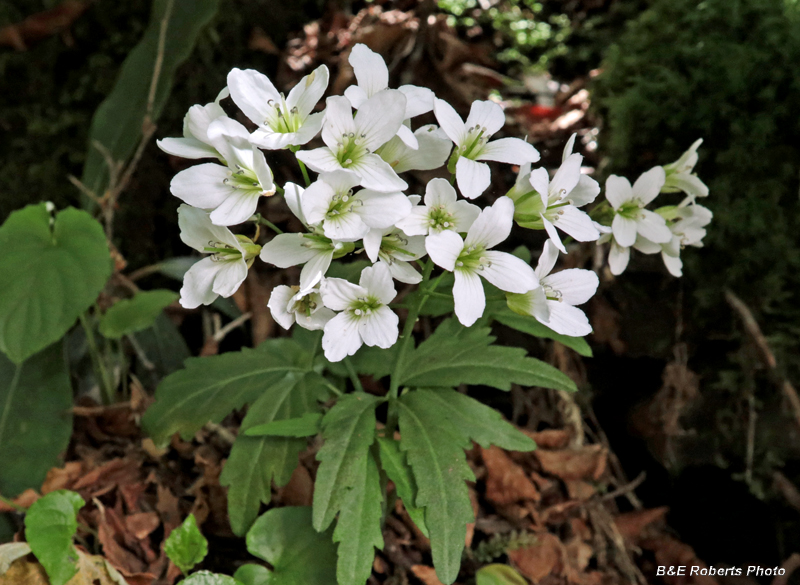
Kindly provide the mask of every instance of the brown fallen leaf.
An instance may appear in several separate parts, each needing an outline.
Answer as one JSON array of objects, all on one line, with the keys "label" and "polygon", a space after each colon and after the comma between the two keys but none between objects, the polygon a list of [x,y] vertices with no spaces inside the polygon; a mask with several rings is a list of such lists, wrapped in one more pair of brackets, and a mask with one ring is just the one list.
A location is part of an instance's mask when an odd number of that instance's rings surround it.
[{"label": "brown fallen leaf", "polygon": [[154,512],[142,512],[129,515],[125,517],[125,524],[128,531],[134,535],[137,539],[142,540],[147,537],[160,526],[161,521],[158,515]]},{"label": "brown fallen leaf", "polygon": [[284,505],[291,506],[308,506],[312,505],[313,495],[313,481],[308,471],[304,465],[298,465],[292,474],[289,482],[283,487],[278,490],[278,498]]},{"label": "brown fallen leaf", "polygon": [[67,0],[52,9],[34,14],[17,23],[0,28],[0,46],[8,46],[20,51],[25,51],[31,44],[65,30],[90,6],[91,2],[76,0]]},{"label": "brown fallen leaf", "polygon": [[669,509],[668,507],[657,507],[659,508],[637,510],[621,514],[614,518],[614,522],[620,534],[625,538],[629,540],[634,541],[641,537],[644,530],[652,523],[662,520]]},{"label": "brown fallen leaf", "polygon": [[584,480],[589,479],[598,480],[606,469],[607,451],[602,445],[588,445],[579,448],[550,451],[546,450],[537,450],[533,452],[545,472],[565,480]]},{"label": "brown fallen leaf", "polygon": [[493,446],[489,448],[481,450],[482,458],[488,474],[486,481],[486,497],[494,503],[502,505],[509,504],[523,500],[539,501],[541,497],[539,492],[526,474],[523,468],[512,461],[500,447]]},{"label": "brown fallen leaf", "polygon": [[561,449],[567,446],[570,439],[570,435],[568,431],[564,429],[547,429],[545,430],[536,432],[523,430],[524,433],[534,440],[538,447],[542,449]]},{"label": "brown fallen leaf", "polygon": [[[640,540],[640,548],[654,552],[656,564],[660,566],[698,566],[702,569],[708,566],[698,558],[692,547],[669,535],[662,535],[652,538]],[[706,575],[678,576],[667,576],[662,577],[666,585],[718,585],[718,581],[714,578]]]},{"label": "brown fallen leaf", "polygon": [[16,506],[24,508],[28,508],[37,500],[41,497],[38,493],[31,489],[27,489],[12,500],[14,506],[8,504],[0,500],[0,513],[7,512],[13,512],[17,511]]},{"label": "brown fallen leaf", "polygon": [[[78,548],[77,574],[65,584],[68,585],[134,585],[133,583],[129,583],[101,556],[90,555]],[[28,557],[24,557],[14,562],[6,573],[0,577],[0,585],[49,585],[50,582],[43,568],[39,563],[27,560]]]},{"label": "brown fallen leaf", "polygon": [[533,546],[508,551],[509,560],[520,572],[524,576],[531,580],[535,585],[554,571],[559,564],[561,557],[561,544],[557,537],[548,533],[537,534],[537,541]]},{"label": "brown fallen leaf", "polygon": [[585,501],[596,495],[596,489],[590,484],[581,480],[566,480],[565,482],[570,498],[581,501]]},{"label": "brown fallen leaf", "polygon": [[62,489],[70,488],[84,472],[83,463],[79,461],[66,462],[63,468],[51,468],[47,473],[41,491],[43,495]]},{"label": "brown fallen leaf", "polygon": [[433,567],[422,565],[413,565],[411,568],[412,573],[421,581],[426,585],[443,585],[437,576]]}]

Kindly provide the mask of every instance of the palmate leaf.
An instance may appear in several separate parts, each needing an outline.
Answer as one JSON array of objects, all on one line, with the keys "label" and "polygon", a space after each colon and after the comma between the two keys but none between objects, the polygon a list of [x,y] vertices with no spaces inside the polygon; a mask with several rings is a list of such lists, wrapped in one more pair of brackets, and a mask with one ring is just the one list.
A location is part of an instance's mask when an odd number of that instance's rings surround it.
[{"label": "palmate leaf", "polygon": [[401,451],[398,441],[383,437],[377,437],[379,448],[381,467],[385,472],[390,480],[394,483],[397,494],[403,502],[405,508],[411,518],[425,536],[429,536],[424,517],[424,510],[416,506],[417,484],[410,467],[407,462],[405,454]]},{"label": "palmate leaf", "polygon": [[584,338],[580,337],[571,337],[557,333],[531,316],[524,315],[520,315],[510,310],[506,304],[495,308],[494,307],[489,316],[496,321],[508,327],[535,337],[550,339],[557,341],[563,345],[572,349],[584,357],[592,357],[592,350]]},{"label": "palmate leaf", "polygon": [[270,502],[272,481],[278,486],[286,485],[298,463],[298,454],[308,445],[305,438],[263,436],[253,437],[245,435],[248,429],[274,421],[292,419],[320,410],[320,401],[328,398],[329,392],[322,378],[314,372],[289,372],[276,383],[262,389],[260,397],[252,404],[242,424],[243,433],[237,437],[220,478],[221,485],[228,486],[228,504],[231,526],[235,534],[243,535],[250,527],[257,516],[261,504]]},{"label": "palmate leaf", "polygon": [[465,481],[475,479],[466,459],[464,449],[470,446],[469,438],[447,418],[443,418],[437,410],[438,404],[429,399],[428,392],[412,391],[399,398],[399,423],[401,435],[400,447],[406,453],[419,487],[415,504],[425,508],[425,522],[429,530],[433,560],[438,578],[445,584],[453,583],[458,575],[462,552],[465,545],[466,524],[475,520]]},{"label": "palmate leaf", "polygon": [[361,392],[343,395],[325,416],[322,422],[324,444],[316,456],[320,464],[316,477],[313,506],[313,525],[318,532],[327,529],[336,515],[340,512],[334,539],[340,543],[336,577],[340,585],[362,585],[369,576],[374,555],[374,547],[383,547],[380,524],[382,495],[376,465],[370,454],[370,448],[374,441],[376,425],[375,408],[383,399]]},{"label": "palmate leaf", "polygon": [[232,411],[254,401],[267,389],[281,380],[290,372],[304,373],[310,370],[310,356],[293,341],[288,339],[268,339],[255,349],[244,348],[241,352],[223,354],[218,356],[193,358],[186,361],[185,368],[165,378],[156,390],[156,402],[148,409],[143,418],[144,428],[157,444],[165,444],[174,433],[178,432],[185,438],[189,438],[207,422],[219,422]]},{"label": "palmate leaf", "polygon": [[78,317],[93,304],[111,274],[111,259],[102,226],[86,212],[71,208],[65,209],[52,217],[46,203],[28,206],[12,213],[0,228],[0,350],[17,364],[61,338],[72,326]]},{"label": "palmate leaf", "polygon": [[490,386],[503,390],[510,390],[512,383],[571,391],[577,390],[575,383],[557,369],[539,360],[525,355],[525,351],[520,348],[491,345],[495,339],[490,333],[490,327],[478,325],[468,328],[461,326],[454,317],[443,322],[432,335],[412,352],[408,352],[400,368],[400,384],[408,386],[439,386],[454,387],[463,383]]}]

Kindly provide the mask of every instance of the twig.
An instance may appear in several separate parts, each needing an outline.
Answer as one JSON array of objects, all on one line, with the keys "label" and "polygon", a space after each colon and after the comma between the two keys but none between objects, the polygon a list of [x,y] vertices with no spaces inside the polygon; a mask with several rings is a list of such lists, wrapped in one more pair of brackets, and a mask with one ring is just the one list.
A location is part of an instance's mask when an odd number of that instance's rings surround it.
[{"label": "twig", "polygon": [[100,415],[110,410],[132,408],[131,401],[127,401],[101,406],[85,407],[77,406],[71,407],[70,412],[75,416],[88,417]]},{"label": "twig", "polygon": [[248,312],[241,315],[216,331],[213,335],[214,341],[218,343],[222,341],[228,333],[229,333],[249,320],[252,316],[252,312]]},{"label": "twig", "polygon": [[646,472],[642,471],[634,480],[598,498],[602,501],[614,500],[617,497],[628,494],[637,488],[646,478]]},{"label": "twig", "polygon": [[157,369],[153,362],[149,360],[144,350],[138,342],[133,334],[129,334],[125,336],[128,340],[133,348],[139,360],[144,368],[150,372],[153,372]]},{"label": "twig", "polygon": [[770,371],[789,403],[798,427],[800,427],[800,398],[791,382],[780,375],[777,369],[777,360],[752,313],[742,300],[730,290],[726,290],[725,295],[727,302],[739,315],[747,332],[757,347],[764,363]]}]

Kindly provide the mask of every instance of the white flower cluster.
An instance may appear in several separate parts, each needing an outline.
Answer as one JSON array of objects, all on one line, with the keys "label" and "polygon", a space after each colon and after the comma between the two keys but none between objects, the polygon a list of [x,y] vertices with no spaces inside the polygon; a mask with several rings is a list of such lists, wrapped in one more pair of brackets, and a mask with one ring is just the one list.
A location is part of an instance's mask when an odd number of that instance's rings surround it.
[{"label": "white flower cluster", "polygon": [[[323,112],[313,112],[328,87],[329,69],[321,65],[284,96],[267,77],[253,70],[231,70],[225,89],[213,104],[192,106],[184,120],[184,137],[162,139],[158,145],[169,154],[193,159],[210,158],[218,161],[195,165],[175,175],[170,191],[185,203],[178,208],[182,241],[208,256],[186,272],[180,303],[189,309],[235,293],[256,257],[279,268],[303,265],[297,286],[276,286],[267,305],[276,321],[286,329],[294,325],[324,331],[322,344],[326,357],[334,362],[354,353],[364,344],[388,349],[398,338],[398,317],[389,306],[396,295],[394,280],[411,285],[424,281],[414,262],[428,256],[426,278],[434,264],[454,274],[453,294],[456,317],[467,327],[481,318],[487,305],[481,277],[506,293],[509,308],[532,316],[559,333],[578,337],[592,332],[585,314],[575,306],[586,302],[597,290],[598,278],[592,270],[570,269],[550,274],[560,252],[567,252],[558,230],[582,242],[613,238],[610,262],[614,273],[622,272],[631,245],[647,253],[661,251],[671,272],[680,271],[679,249],[683,245],[698,245],[711,214],[693,202],[653,213],[643,209],[660,190],[691,190],[700,196],[704,186],[691,172],[697,157],[696,147],[675,164],[648,172],[631,188],[625,179],[610,177],[606,190],[614,215],[611,229],[601,225],[580,209],[595,200],[601,190],[596,181],[581,173],[582,155],[572,153],[575,135],[565,148],[562,165],[551,180],[546,169],[530,169],[540,156],[533,146],[518,138],[491,139],[505,124],[503,109],[492,101],[474,101],[466,121],[428,89],[412,86],[388,89],[388,69],[380,56],[359,43],[348,56],[358,82],[339,96],[328,97]],[[523,227],[546,230],[549,237],[536,269],[512,254],[493,249],[509,237],[514,220]],[[299,233],[283,233],[256,214],[260,198],[272,196],[279,192],[306,230]],[[520,166],[519,178],[509,193],[482,209],[472,202],[492,183],[487,160]],[[263,150],[292,150],[308,183],[305,188],[293,183],[277,186]],[[333,260],[362,252],[373,264],[362,271],[358,285],[326,275]],[[412,170],[432,170],[446,166],[452,181],[436,177],[426,184],[424,196],[405,194],[408,185],[399,174]],[[263,246],[227,228],[250,220],[272,226],[278,233]],[[218,102],[229,96],[256,128],[252,133],[227,115]],[[412,119],[432,111],[439,124],[413,128]],[[300,149],[320,133],[324,146],[311,150]],[[308,181],[306,166],[318,174],[315,181]]]}]

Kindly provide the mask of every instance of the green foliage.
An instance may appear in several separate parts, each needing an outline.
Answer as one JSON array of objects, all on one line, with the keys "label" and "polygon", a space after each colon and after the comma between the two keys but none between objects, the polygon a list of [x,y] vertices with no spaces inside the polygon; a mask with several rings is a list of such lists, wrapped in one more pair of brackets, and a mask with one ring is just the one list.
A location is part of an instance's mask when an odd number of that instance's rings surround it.
[{"label": "green foliage", "polygon": [[185,368],[165,378],[156,390],[156,401],[143,416],[143,426],[157,443],[165,444],[174,433],[179,432],[185,438],[189,438],[207,422],[218,422],[233,410],[253,402],[264,392],[291,372],[303,373],[309,369],[308,357],[294,341],[286,339],[269,339],[255,349],[246,348],[239,352],[210,357],[192,358],[186,361]]},{"label": "green foliage", "polygon": [[208,545],[207,541],[198,528],[194,515],[190,514],[181,525],[173,530],[167,538],[164,544],[164,550],[169,558],[185,575],[206,557],[208,550]]},{"label": "green foliage", "polygon": [[52,585],[63,585],[77,573],[76,563],[78,559],[77,552],[72,543],[72,539],[77,529],[77,512],[86,504],[79,494],[66,490],[60,490],[50,493],[35,502],[28,511],[25,517],[25,537],[37,559],[45,569]]},{"label": "green foliage", "polygon": [[585,338],[579,337],[571,337],[557,333],[541,323],[532,316],[522,315],[513,312],[506,306],[491,311],[490,315],[492,319],[508,327],[535,337],[555,340],[585,357],[592,357],[592,351]]},{"label": "green foliage", "polygon": [[0,495],[14,496],[26,489],[40,486],[50,468],[57,464],[60,454],[67,448],[72,430],[72,417],[70,411],[72,404],[72,391],[61,344],[57,343],[16,365],[0,353],[0,462]]},{"label": "green foliage", "polygon": [[257,516],[261,504],[270,502],[272,482],[279,486],[286,485],[298,463],[298,454],[306,445],[306,439],[277,436],[261,436],[253,437],[246,435],[249,429],[274,421],[294,419],[320,409],[319,401],[328,398],[328,390],[319,374],[307,370],[303,372],[289,372],[282,378],[262,389],[260,395],[251,406],[242,424],[243,433],[237,437],[220,478],[221,484],[228,486],[228,506],[231,525],[234,532],[240,536],[248,530]]},{"label": "green foliage", "polygon": [[507,565],[493,564],[481,568],[476,573],[476,585],[526,585],[527,581],[514,569]]},{"label": "green foliage", "polygon": [[247,534],[247,548],[250,553],[270,564],[272,570],[260,565],[250,564],[240,567],[235,574],[235,578],[245,585],[328,585],[335,583],[336,559],[336,548],[331,541],[331,531],[320,533],[314,530],[311,523],[312,512],[310,507],[282,507],[269,510],[259,517]]},{"label": "green foliage", "polygon": [[401,434],[400,448],[405,451],[418,483],[418,491],[415,504],[425,509],[425,522],[430,534],[432,556],[437,575],[441,581],[447,585],[455,581],[459,571],[466,534],[466,524],[475,520],[465,481],[474,481],[474,476],[467,462],[464,450],[471,445],[469,437],[447,419],[442,418],[436,410],[437,404],[428,400],[430,392],[412,391],[399,398],[399,422]]},{"label": "green foliage", "polygon": [[243,585],[237,580],[229,576],[214,573],[207,571],[199,571],[181,582],[184,585]]},{"label": "green foliage", "polygon": [[462,327],[454,317],[442,322],[430,338],[421,343],[413,352],[408,352],[399,369],[400,384],[408,386],[457,386],[463,383],[488,385],[503,390],[509,390],[512,383],[571,391],[576,391],[575,384],[566,376],[555,368],[539,360],[526,356],[524,349],[491,345],[495,340],[488,327],[477,324],[469,328]]},{"label": "green foliage", "polygon": [[316,478],[313,505],[313,525],[318,532],[327,529],[336,515],[340,512],[333,540],[340,543],[337,577],[341,585],[354,585],[367,579],[374,559],[374,547],[382,548],[383,542],[380,524],[382,495],[377,467],[370,453],[370,448],[374,441],[376,424],[375,409],[382,399],[359,392],[342,396],[322,420],[324,444],[316,456],[320,463]]},{"label": "green foliage", "polygon": [[103,288],[111,273],[111,260],[103,231],[99,223],[86,212],[71,208],[58,212],[53,219],[45,203],[26,207],[11,214],[0,228],[0,292],[0,350],[7,354],[12,361],[19,363],[61,338],[74,323],[78,316],[91,306]]},{"label": "green foliage", "polygon": [[404,454],[400,449],[399,443],[393,439],[378,436],[377,441],[379,448],[381,467],[388,477],[394,483],[397,494],[401,499],[410,517],[425,536],[430,536],[425,523],[424,510],[416,506],[417,482]]},{"label": "green foliage", "polygon": [[[688,282],[686,288],[696,290],[704,308],[723,305],[719,294],[725,286],[731,287],[752,307],[777,315],[776,324],[786,323],[785,314],[795,314],[792,298],[800,282],[800,207],[797,196],[800,161],[800,78],[795,74],[800,57],[800,5],[779,0],[658,0],[629,25],[626,31],[608,51],[602,70],[594,85],[594,103],[605,120],[599,145],[610,158],[609,172],[644,170],[652,165],[672,162],[698,137],[704,138],[697,169],[710,188],[710,197],[702,202],[715,213],[702,254],[686,254],[686,275],[697,284]],[[696,316],[703,322],[715,316],[704,310]]]},{"label": "green foliage", "polygon": [[[126,161],[132,154],[141,137],[143,122],[150,105],[152,121],[158,119],[171,90],[173,77],[178,66],[187,59],[200,32],[216,13],[219,0],[154,0],[150,22],[139,44],[130,52],[121,69],[114,88],[94,114],[90,130],[90,146],[81,182],[96,194],[102,194],[108,185],[109,179],[108,165],[101,151],[92,143],[97,141],[114,161]],[[154,72],[158,66],[158,75],[154,90],[151,86]],[[159,46],[163,46],[163,52],[159,53]]]},{"label": "green foliage", "polygon": [[249,429],[244,433],[248,436],[271,436],[294,437],[300,438],[317,435],[320,429],[320,423],[322,419],[322,414],[318,413],[307,413],[300,417],[286,420],[280,420],[258,425]]},{"label": "green foliage", "polygon": [[133,298],[121,300],[112,306],[100,319],[99,328],[101,334],[108,338],[118,339],[125,335],[143,330],[152,327],[164,308],[176,300],[179,295],[169,290],[153,290],[155,291],[138,292]]},{"label": "green foliage", "polygon": [[471,556],[477,561],[481,563],[489,563],[513,550],[529,547],[535,544],[537,540],[535,534],[528,532],[511,531],[505,534],[494,534],[490,538],[479,543],[475,550],[471,552]]}]

